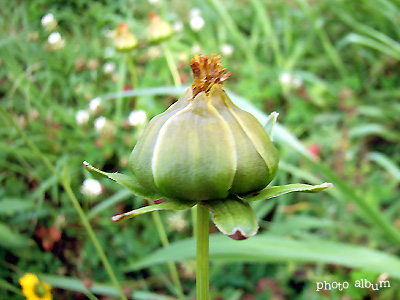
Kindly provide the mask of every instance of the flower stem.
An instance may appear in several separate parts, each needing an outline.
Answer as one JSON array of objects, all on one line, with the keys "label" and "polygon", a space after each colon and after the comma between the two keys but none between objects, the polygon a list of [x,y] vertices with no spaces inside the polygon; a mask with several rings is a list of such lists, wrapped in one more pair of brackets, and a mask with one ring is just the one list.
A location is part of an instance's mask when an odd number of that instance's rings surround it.
[{"label": "flower stem", "polygon": [[174,83],[175,87],[177,87],[181,85],[181,81],[179,73],[176,65],[172,56],[172,54],[168,47],[169,46],[165,43],[163,43],[162,46],[167,63],[170,71],[173,78]]},{"label": "flower stem", "polygon": [[[126,66],[124,59],[122,58],[120,62],[118,74],[117,90],[118,94],[124,90],[125,78],[127,73]],[[116,108],[115,119],[117,126],[121,126],[120,125],[122,119],[123,109],[123,97],[119,96],[116,101]]]},{"label": "flower stem", "polygon": [[196,257],[197,261],[196,268],[196,290],[197,300],[209,300],[209,212],[207,208],[203,205],[197,205],[197,232],[196,236],[197,248]]},{"label": "flower stem", "polygon": [[134,57],[133,54],[127,54],[126,58],[129,70],[131,76],[131,80],[132,90],[137,89],[138,85],[136,68],[135,67]]}]

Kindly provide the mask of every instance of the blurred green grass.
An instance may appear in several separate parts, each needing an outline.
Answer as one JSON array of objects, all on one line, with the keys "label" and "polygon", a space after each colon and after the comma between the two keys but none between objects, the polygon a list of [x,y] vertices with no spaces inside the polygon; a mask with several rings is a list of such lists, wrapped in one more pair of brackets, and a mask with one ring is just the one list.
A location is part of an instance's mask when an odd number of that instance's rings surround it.
[{"label": "blurred green grass", "polygon": [[[163,111],[176,97],[177,91],[161,47],[144,47],[134,52],[140,90],[130,92],[131,82],[123,55],[113,52],[106,32],[126,21],[138,39],[144,39],[150,11],[154,11],[172,24],[182,22],[184,27],[167,42],[184,84],[191,84],[188,60],[199,47],[201,54],[222,53],[221,46],[227,43],[233,47],[232,55],[222,55],[223,64],[233,73],[225,87],[245,99],[260,113],[280,112],[278,123],[300,140],[275,135],[282,161],[275,184],[294,182],[317,183],[335,179],[337,187],[326,193],[311,196],[299,194],[253,203],[262,226],[261,235],[288,238],[306,244],[321,240],[364,247],[393,256],[399,256],[399,244],[388,238],[387,232],[361,206],[380,211],[380,217],[395,231],[400,229],[399,189],[400,175],[400,102],[399,73],[400,1],[379,0],[287,1],[148,1],[43,1],[2,1],[0,16],[0,89],[1,105],[12,117],[32,142],[60,173],[66,165],[72,188],[95,231],[96,236],[123,287],[139,291],[133,299],[151,299],[149,292],[176,296],[165,264],[156,265],[140,271],[124,272],[126,266],[136,264],[161,247],[157,232],[150,217],[144,216],[120,225],[111,224],[110,217],[114,214],[144,205],[144,201],[128,194],[115,184],[101,179],[104,193],[92,199],[80,193],[83,180],[91,177],[81,166],[83,159],[108,171],[125,170],[128,156],[140,134],[141,126],[127,126],[127,119],[133,109],[144,110],[149,118]],[[22,299],[8,284],[18,288],[18,278],[25,272],[41,273],[56,289],[54,299],[78,299],[84,292],[80,282],[93,281],[100,284],[92,291],[97,295],[117,296],[96,252],[62,186],[6,119],[0,118],[0,255],[1,299]],[[380,272],[343,263],[313,260],[308,263],[295,263],[289,255],[276,262],[246,263],[246,255],[238,255],[237,262],[214,262],[210,268],[213,299],[340,299],[345,295],[349,299],[399,299],[398,280],[389,277],[393,287],[376,292],[360,289],[315,293],[316,281],[349,281],[361,278],[376,280]],[[51,12],[58,21],[57,30],[65,41],[65,47],[55,51],[47,51],[46,45],[49,34],[41,24],[41,17]],[[189,213],[182,216],[165,213],[163,217],[171,244],[192,236],[189,224],[181,232],[175,231],[177,220],[183,217],[190,225]],[[88,110],[89,101],[97,97],[103,98],[101,111],[91,115],[86,126],[75,123],[77,110]],[[190,263],[181,263],[178,268],[186,295],[194,296],[193,268]],[[39,228],[61,228],[62,236],[50,249],[45,247]],[[106,117],[115,129],[110,134],[98,133],[93,122],[100,116]],[[197,7],[206,24],[200,31],[190,29],[191,11]],[[122,121],[115,117],[118,98],[122,99]],[[116,70],[107,74],[102,69],[106,63],[115,63]],[[390,272],[382,262],[382,273]]]}]

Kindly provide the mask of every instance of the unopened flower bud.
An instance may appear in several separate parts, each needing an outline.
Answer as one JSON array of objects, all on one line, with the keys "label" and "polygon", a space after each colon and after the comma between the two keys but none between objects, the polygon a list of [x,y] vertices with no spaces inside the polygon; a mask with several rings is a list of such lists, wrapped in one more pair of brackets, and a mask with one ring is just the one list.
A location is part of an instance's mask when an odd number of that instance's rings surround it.
[{"label": "unopened flower bud", "polygon": [[98,180],[88,178],[84,180],[82,185],[81,188],[81,193],[90,197],[94,197],[99,195],[102,193],[103,189],[99,181],[96,181]]},{"label": "unopened flower bud", "polygon": [[112,40],[113,40],[114,47],[119,51],[129,51],[137,47],[138,43],[138,41],[136,37],[129,31],[129,25],[126,23],[120,23],[117,28],[111,35]]},{"label": "unopened flower bud", "polygon": [[60,49],[64,47],[65,45],[65,40],[64,40],[59,32],[54,32],[49,35],[47,44],[46,44],[45,48],[50,51],[55,51]]},{"label": "unopened flower bud", "polygon": [[42,17],[41,22],[42,26],[48,31],[52,31],[56,28],[58,24],[56,19],[54,18],[53,14],[49,13],[48,13]]},{"label": "unopened flower bud", "polygon": [[147,116],[145,111],[141,110],[134,110],[129,114],[128,121],[131,126],[138,126],[146,124],[148,120],[147,121]]},{"label": "unopened flower bud", "polygon": [[193,201],[197,201],[227,198],[230,195],[240,195],[259,191],[268,185],[275,176],[278,168],[279,157],[276,149],[262,126],[253,115],[237,107],[230,99],[222,88],[225,80],[229,77],[230,73],[224,73],[226,69],[222,69],[219,56],[215,57],[199,56],[195,55],[191,61],[191,66],[194,76],[194,81],[191,87],[186,90],[179,100],[166,111],[151,120],[131,154],[129,165],[141,185],[147,189],[167,197]]},{"label": "unopened flower bud", "polygon": [[150,17],[150,22],[148,27],[146,31],[146,37],[148,42],[152,44],[157,44],[162,42],[170,38],[174,32],[173,29],[169,23],[161,19],[157,14],[151,12]]},{"label": "unopened flower bud", "polygon": [[76,112],[75,119],[77,124],[80,125],[86,125],[89,120],[90,116],[88,111],[86,110],[80,110]]}]

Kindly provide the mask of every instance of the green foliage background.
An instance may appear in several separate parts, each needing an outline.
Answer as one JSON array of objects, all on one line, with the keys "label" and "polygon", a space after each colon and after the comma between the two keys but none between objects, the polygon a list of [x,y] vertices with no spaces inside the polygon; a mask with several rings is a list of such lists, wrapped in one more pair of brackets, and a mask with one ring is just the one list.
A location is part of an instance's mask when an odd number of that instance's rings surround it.
[{"label": "green foliage background", "polygon": [[[400,0],[310,0],[262,1],[255,0],[161,1],[4,1],[0,2],[0,88],[1,106],[6,112],[0,120],[0,299],[22,299],[17,279],[27,272],[39,274],[54,287],[54,299],[116,298],[119,294],[111,282],[99,256],[66,192],[66,187],[71,187],[93,228],[100,245],[125,292],[133,299],[174,299],[177,295],[165,263],[169,260],[179,261],[178,269],[187,299],[194,299],[194,254],[190,213],[161,213],[171,245],[171,250],[161,248],[159,237],[151,216],[142,216],[123,224],[112,224],[111,215],[145,205],[145,201],[133,196],[114,183],[99,178],[104,191],[99,197],[87,198],[80,191],[82,181],[92,176],[81,167],[83,159],[107,171],[126,171],[127,159],[141,132],[141,127],[126,126],[128,115],[134,109],[144,110],[150,118],[166,109],[182,91],[175,86],[162,47],[143,46],[132,52],[138,75],[138,87],[133,92],[125,55],[114,52],[106,33],[125,21],[140,40],[145,40],[149,13],[153,11],[172,24],[183,22],[183,29],[166,42],[184,85],[190,85],[189,60],[197,46],[203,54],[220,53],[222,44],[231,44],[234,50],[231,55],[222,55],[222,62],[233,74],[225,86],[244,107],[259,114],[260,119],[272,111],[280,112],[275,138],[281,157],[280,170],[273,184],[334,182],[335,188],[317,195],[295,194],[252,204],[261,223],[259,236],[244,242],[232,242],[217,232],[211,239],[211,282],[213,299],[400,299],[399,278],[400,183],[400,73]],[[392,286],[378,291],[354,288],[316,292],[316,281],[352,282],[362,278],[375,282],[384,272],[388,274]],[[41,25],[41,17],[51,12],[59,23],[56,29],[66,42],[62,49],[50,52],[46,46],[49,33]],[[88,108],[89,101],[97,97],[103,99],[103,109],[82,126],[75,122],[76,111]],[[63,236],[47,251],[37,230],[44,228],[60,228]],[[115,133],[107,135],[98,133],[92,124],[101,114],[115,126]],[[205,24],[201,30],[193,31],[189,26],[192,8],[198,8]],[[40,152],[34,152],[7,118],[8,113]],[[281,83],[286,73],[300,82],[299,86]],[[103,72],[104,63],[115,62],[116,69],[111,75]],[[188,223],[180,233],[173,229],[182,217]],[[56,170],[54,174],[43,161],[44,156]],[[318,153],[318,159],[310,154],[310,150]],[[118,104],[121,109],[121,120],[117,110]]]}]

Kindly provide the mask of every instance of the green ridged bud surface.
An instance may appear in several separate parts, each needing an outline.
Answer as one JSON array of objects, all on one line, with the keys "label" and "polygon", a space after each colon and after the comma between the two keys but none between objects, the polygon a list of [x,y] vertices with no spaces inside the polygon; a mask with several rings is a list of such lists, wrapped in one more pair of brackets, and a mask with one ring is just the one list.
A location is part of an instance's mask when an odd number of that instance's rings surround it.
[{"label": "green ridged bud surface", "polygon": [[223,199],[231,195],[240,195],[261,190],[269,184],[276,175],[279,160],[278,153],[264,129],[255,117],[249,113],[238,108],[229,98],[222,88],[224,80],[228,78],[229,74],[221,74],[226,70],[221,68],[219,57],[202,57],[195,56],[191,62],[195,80],[191,88],[187,89],[178,101],[165,111],[151,120],[131,154],[129,164],[138,181],[147,189],[167,197],[193,201]]}]

